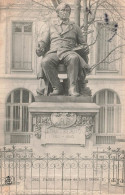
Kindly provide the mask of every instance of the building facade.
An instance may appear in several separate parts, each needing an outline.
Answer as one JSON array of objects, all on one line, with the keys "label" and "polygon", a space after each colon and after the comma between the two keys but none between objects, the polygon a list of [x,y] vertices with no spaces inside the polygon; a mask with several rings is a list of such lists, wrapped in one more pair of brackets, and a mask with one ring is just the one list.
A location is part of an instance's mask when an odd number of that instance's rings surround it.
[{"label": "building facade", "polygon": [[[44,16],[47,18],[52,12],[53,19],[55,16],[51,10],[47,11],[44,6],[41,8],[38,4],[31,1],[27,1],[15,3],[14,0],[10,4],[3,1],[0,6],[1,11],[0,14],[0,38],[1,36],[0,47],[0,102],[1,109],[0,116],[0,145],[10,145],[19,144],[30,145],[32,130],[31,126],[29,126],[31,119],[28,113],[28,105],[33,102],[36,95],[36,89],[38,85],[37,74],[39,67],[39,60],[36,55],[35,51],[40,31],[43,26]],[[124,53],[124,48],[119,46],[118,51],[112,52],[110,56],[96,68],[93,71],[87,78],[88,80],[88,85],[92,91],[92,97],[94,102],[100,106],[100,111],[96,118],[93,140],[93,146],[104,146],[111,144],[115,145],[118,143],[122,145],[125,141],[125,132],[124,128],[125,124],[125,86],[124,88],[125,78]],[[123,44],[124,29],[124,24],[120,20],[118,35],[115,35],[112,39],[114,23],[111,20],[110,28],[103,24],[102,20],[100,19],[103,15],[104,10],[100,10],[96,23],[91,30],[96,29],[89,37],[90,51],[89,59],[90,65],[96,64],[102,59],[104,59],[113,48]],[[98,34],[98,40],[93,44],[95,39]],[[121,10],[122,13],[125,10]]]}]

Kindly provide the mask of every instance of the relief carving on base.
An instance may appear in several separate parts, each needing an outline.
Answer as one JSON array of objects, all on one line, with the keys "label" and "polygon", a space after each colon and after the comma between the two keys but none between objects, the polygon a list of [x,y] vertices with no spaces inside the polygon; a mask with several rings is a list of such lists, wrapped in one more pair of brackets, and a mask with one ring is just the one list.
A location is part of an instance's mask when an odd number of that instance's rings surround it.
[{"label": "relief carving on base", "polygon": [[85,132],[85,137],[86,139],[90,138],[93,132],[94,123],[94,119],[93,116],[77,115],[79,114],[68,112],[60,112],[56,113],[51,113],[47,115],[39,114],[33,115],[33,127],[34,125],[33,131],[35,136],[39,139],[41,139],[42,133],[42,126],[46,126],[48,128],[52,127],[56,127],[60,129],[61,130],[62,128],[65,129],[69,127],[73,127],[84,126],[86,131]]},{"label": "relief carving on base", "polygon": [[75,113],[72,113],[64,112],[62,113],[52,113],[51,116],[51,120],[54,126],[61,128],[67,128],[71,126],[73,126],[76,121],[77,117]]}]

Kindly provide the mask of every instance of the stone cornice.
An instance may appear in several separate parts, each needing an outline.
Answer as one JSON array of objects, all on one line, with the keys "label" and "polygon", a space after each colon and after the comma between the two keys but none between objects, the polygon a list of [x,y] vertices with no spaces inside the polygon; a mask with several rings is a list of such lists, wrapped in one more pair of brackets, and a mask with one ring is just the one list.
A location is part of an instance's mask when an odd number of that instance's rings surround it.
[{"label": "stone cornice", "polygon": [[110,76],[104,75],[106,76],[102,75],[104,76],[100,75],[91,75],[87,77],[87,80],[109,80],[120,81],[118,80],[122,81],[123,80],[124,81],[125,80],[125,76],[114,76],[108,75]]},{"label": "stone cornice", "polygon": [[98,112],[100,107],[94,103],[74,103],[76,104],[63,102],[60,104],[61,103],[49,102],[50,103],[46,102],[33,102],[33,103],[29,105],[29,111],[32,113],[36,112],[37,109],[37,113],[44,112],[48,113],[49,112],[60,112],[60,110],[63,112],[84,112],[88,113],[92,115],[92,113],[95,114]]},{"label": "stone cornice", "polygon": [[[30,80],[34,80],[38,77],[37,76],[32,74],[33,75],[25,74],[14,74],[16,75],[12,74],[1,74],[0,77],[0,79],[8,79],[6,80],[11,79],[23,79],[28,80],[32,79]],[[125,76],[114,76],[108,75],[110,76],[104,75],[106,76],[102,75],[104,76],[100,75],[91,75],[87,77],[87,80],[106,80],[104,79],[109,80],[113,80],[118,81],[118,80],[122,81],[122,80],[124,81],[125,80]],[[63,80],[63,75],[62,78]]]}]

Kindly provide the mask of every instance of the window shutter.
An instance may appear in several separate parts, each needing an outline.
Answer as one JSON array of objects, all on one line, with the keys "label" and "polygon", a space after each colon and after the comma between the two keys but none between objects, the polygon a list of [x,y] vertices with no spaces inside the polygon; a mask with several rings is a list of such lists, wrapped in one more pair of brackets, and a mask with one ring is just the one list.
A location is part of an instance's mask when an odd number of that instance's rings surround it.
[{"label": "window shutter", "polygon": [[24,22],[26,23],[20,22],[14,22],[13,25],[13,32],[12,55],[12,69],[15,70],[23,70],[23,71],[27,70],[31,70],[32,68],[32,23],[30,22]]},{"label": "window shutter", "polygon": [[14,34],[13,37],[13,41],[12,56],[12,68],[15,69],[22,69],[22,35],[20,34]]},{"label": "window shutter", "polygon": [[31,65],[32,61],[31,63],[32,59],[31,51],[32,49],[32,38],[30,34],[25,35],[27,34],[24,35],[24,39],[23,42],[24,40],[23,44],[24,42],[23,47],[23,54],[24,52],[23,61],[23,66],[24,70],[27,69],[25,70],[30,70],[31,69]]},{"label": "window shutter", "polygon": [[[97,62],[99,62],[104,59],[106,60],[103,62],[98,66],[97,65],[97,70],[100,71],[116,71],[116,63],[115,58],[116,60],[117,55],[116,51],[112,52],[109,56],[109,57],[106,58],[107,55],[115,48],[117,43],[116,36],[112,37],[114,33],[113,28],[114,28],[114,24],[113,23],[111,24],[106,25],[106,24],[99,23],[98,26],[98,39],[97,43],[98,51]],[[110,42],[111,37],[113,39]]]}]

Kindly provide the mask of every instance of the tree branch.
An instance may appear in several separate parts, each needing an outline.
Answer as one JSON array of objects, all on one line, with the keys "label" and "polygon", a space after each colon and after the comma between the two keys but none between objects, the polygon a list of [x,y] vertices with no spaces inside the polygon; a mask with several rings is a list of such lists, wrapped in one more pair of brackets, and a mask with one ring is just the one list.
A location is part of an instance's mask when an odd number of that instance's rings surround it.
[{"label": "tree branch", "polygon": [[99,35],[99,29],[98,31],[94,42],[89,45],[89,47],[95,44]]},{"label": "tree branch", "polygon": [[107,59],[111,54],[112,53],[117,49],[121,47],[125,46],[125,44],[121,45],[120,45],[115,48],[108,53],[106,57],[99,62],[95,64],[90,68],[90,72],[99,65]]},{"label": "tree branch", "polygon": [[48,9],[50,9],[54,11],[55,9],[50,6],[45,5],[34,0],[31,1],[33,2],[44,7]]},{"label": "tree branch", "polygon": [[107,1],[104,3],[107,4],[120,16],[124,21],[125,19],[119,12],[116,8],[116,6],[114,6],[110,3]]},{"label": "tree branch", "polygon": [[94,23],[92,22],[95,20],[96,14],[98,7],[103,3],[98,3],[102,0],[98,0],[96,3],[96,5],[94,11],[93,16],[89,22],[88,20],[88,24]]},{"label": "tree branch", "polygon": [[105,63],[110,64],[113,62],[117,61],[121,58],[117,58],[111,61],[106,62],[108,61],[105,61]]}]

